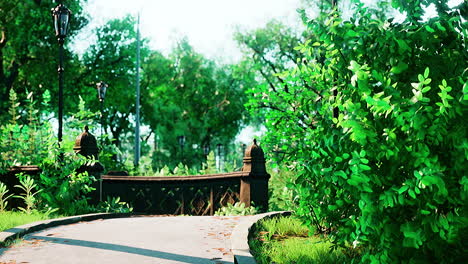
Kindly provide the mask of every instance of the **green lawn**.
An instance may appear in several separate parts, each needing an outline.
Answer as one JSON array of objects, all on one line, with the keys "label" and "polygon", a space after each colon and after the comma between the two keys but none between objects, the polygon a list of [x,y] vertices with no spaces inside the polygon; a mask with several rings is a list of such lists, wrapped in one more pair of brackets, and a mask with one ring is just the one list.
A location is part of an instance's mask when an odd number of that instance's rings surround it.
[{"label": "green lawn", "polygon": [[4,212],[0,212],[0,232],[16,226],[18,226],[29,223],[42,220],[50,219],[50,216],[45,214],[39,213],[26,214],[22,212],[14,211],[2,211]]},{"label": "green lawn", "polygon": [[321,263],[325,264],[332,263],[346,263],[351,261],[346,258],[344,254],[337,250],[330,252],[331,243],[325,239],[315,236],[310,236],[309,231],[299,220],[293,217],[279,217],[260,221],[257,226],[257,230],[253,237],[249,240],[249,244],[254,256],[259,264],[275,263],[279,264],[302,263]]}]

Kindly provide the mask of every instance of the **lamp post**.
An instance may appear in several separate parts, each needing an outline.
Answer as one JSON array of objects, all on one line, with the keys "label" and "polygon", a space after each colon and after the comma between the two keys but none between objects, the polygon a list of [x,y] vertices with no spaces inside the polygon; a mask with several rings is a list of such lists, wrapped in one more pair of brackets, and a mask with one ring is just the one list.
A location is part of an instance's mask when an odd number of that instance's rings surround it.
[{"label": "lamp post", "polygon": [[183,154],[185,142],[185,136],[182,135],[177,137],[179,145],[180,145],[181,151],[181,161],[183,164],[184,152]]},{"label": "lamp post", "polygon": [[67,34],[70,15],[71,15],[71,11],[64,5],[61,3],[51,10],[54,21],[55,34],[57,38],[59,46],[59,64],[58,68],[59,86],[59,98],[58,121],[58,142],[60,147],[62,139],[63,115],[63,74],[64,70],[63,65],[63,45]]},{"label": "lamp post", "polygon": [[104,132],[104,125],[103,110],[103,106],[105,98],[105,96],[108,86],[108,84],[107,84],[102,81],[101,81],[96,84],[98,94],[99,102],[100,100],[101,126],[101,146],[103,143],[103,137],[102,139]]},{"label": "lamp post", "polygon": [[217,144],[218,158],[218,170],[221,171],[222,167],[222,159],[223,145],[221,144]]},{"label": "lamp post", "polygon": [[209,155],[210,148],[208,144],[205,144],[203,147],[204,155],[207,156]]}]

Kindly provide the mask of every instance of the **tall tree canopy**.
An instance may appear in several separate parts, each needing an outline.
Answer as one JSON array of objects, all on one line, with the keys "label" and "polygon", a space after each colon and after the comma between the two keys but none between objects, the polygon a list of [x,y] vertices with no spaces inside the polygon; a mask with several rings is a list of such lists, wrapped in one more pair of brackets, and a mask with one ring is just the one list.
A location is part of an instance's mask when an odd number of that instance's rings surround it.
[{"label": "tall tree canopy", "polygon": [[[111,20],[101,27],[94,30],[97,38],[95,42],[88,48],[83,56],[83,65],[80,72],[78,81],[80,82],[81,94],[85,95],[92,108],[99,110],[96,88],[96,82],[103,81],[108,84],[108,89],[106,94],[104,112],[105,127],[111,132],[114,142],[117,146],[121,146],[121,141],[126,137],[126,133],[132,131],[133,126],[130,121],[132,115],[135,111],[136,55],[136,42],[135,19],[129,15],[121,19],[115,19]],[[146,45],[146,41],[142,40],[141,57],[146,58],[149,51]]]},{"label": "tall tree canopy", "polygon": [[[173,166],[180,162],[190,165],[199,165],[204,158],[203,151],[203,146],[210,146],[212,150],[216,144],[229,144],[238,132],[245,115],[243,104],[245,103],[245,96],[239,81],[233,76],[232,67],[228,65],[219,66],[214,62],[207,59],[193,49],[184,38],[176,46],[168,59],[158,53],[153,53],[145,63],[143,67],[145,76],[143,83],[144,90],[143,95],[146,99],[142,102],[143,116],[145,120],[155,134],[155,143],[157,147],[153,156],[156,167],[167,165]],[[177,139],[180,135],[185,137],[185,150],[180,149]]]},{"label": "tall tree canopy", "polygon": [[[25,94],[25,89],[41,94],[47,89],[51,90],[53,101],[56,101],[57,81],[57,62],[58,46],[54,31],[51,10],[57,4],[50,0],[8,0],[0,1],[0,99],[0,112],[5,112],[8,107],[8,99],[9,90],[13,88],[20,95]],[[73,11],[73,18],[70,23],[70,30],[67,39],[71,38],[88,22],[82,12],[82,7],[86,0],[68,2],[67,7]],[[73,57],[67,48],[65,55],[69,60]],[[0,115],[0,121],[5,117]]]}]

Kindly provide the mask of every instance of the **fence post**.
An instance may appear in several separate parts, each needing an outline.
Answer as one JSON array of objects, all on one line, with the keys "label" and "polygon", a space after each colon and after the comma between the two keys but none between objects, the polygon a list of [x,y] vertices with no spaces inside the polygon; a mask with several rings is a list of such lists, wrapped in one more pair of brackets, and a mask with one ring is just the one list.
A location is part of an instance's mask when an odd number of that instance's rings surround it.
[{"label": "fence post", "polygon": [[[75,141],[75,144],[73,148],[75,152],[88,158],[98,159],[99,150],[96,139],[89,131],[88,126],[85,126],[85,131],[78,136]],[[100,178],[100,176],[104,170],[103,165],[98,161],[91,163],[87,163],[83,165],[79,168],[77,170],[78,173],[84,172],[88,172],[88,176],[95,176],[98,181],[94,182],[92,185],[96,190],[92,191],[89,195],[91,197],[90,201],[92,204],[96,204],[102,200],[102,181]]]},{"label": "fence post", "polygon": [[240,201],[244,203],[246,206],[250,206],[252,202],[255,207],[259,207],[266,212],[268,208],[268,183],[270,176],[266,170],[264,152],[257,144],[255,138],[253,144],[246,150],[243,161],[243,165],[242,172],[249,172],[249,175],[241,179],[240,188]]}]

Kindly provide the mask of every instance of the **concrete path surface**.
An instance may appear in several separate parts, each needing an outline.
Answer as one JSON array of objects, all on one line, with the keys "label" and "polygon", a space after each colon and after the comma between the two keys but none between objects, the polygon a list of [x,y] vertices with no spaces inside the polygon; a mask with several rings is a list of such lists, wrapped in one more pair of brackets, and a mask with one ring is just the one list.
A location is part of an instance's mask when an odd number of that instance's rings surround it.
[{"label": "concrete path surface", "polygon": [[158,263],[171,264],[190,263],[219,264],[234,263],[231,247],[230,237],[233,229],[241,221],[249,220],[253,216],[230,216],[226,217],[206,216],[135,216],[131,217],[101,220],[65,225],[47,229],[26,235],[22,242],[13,245],[9,248],[0,248],[0,264],[45,264],[104,263],[116,264],[121,263]]}]

